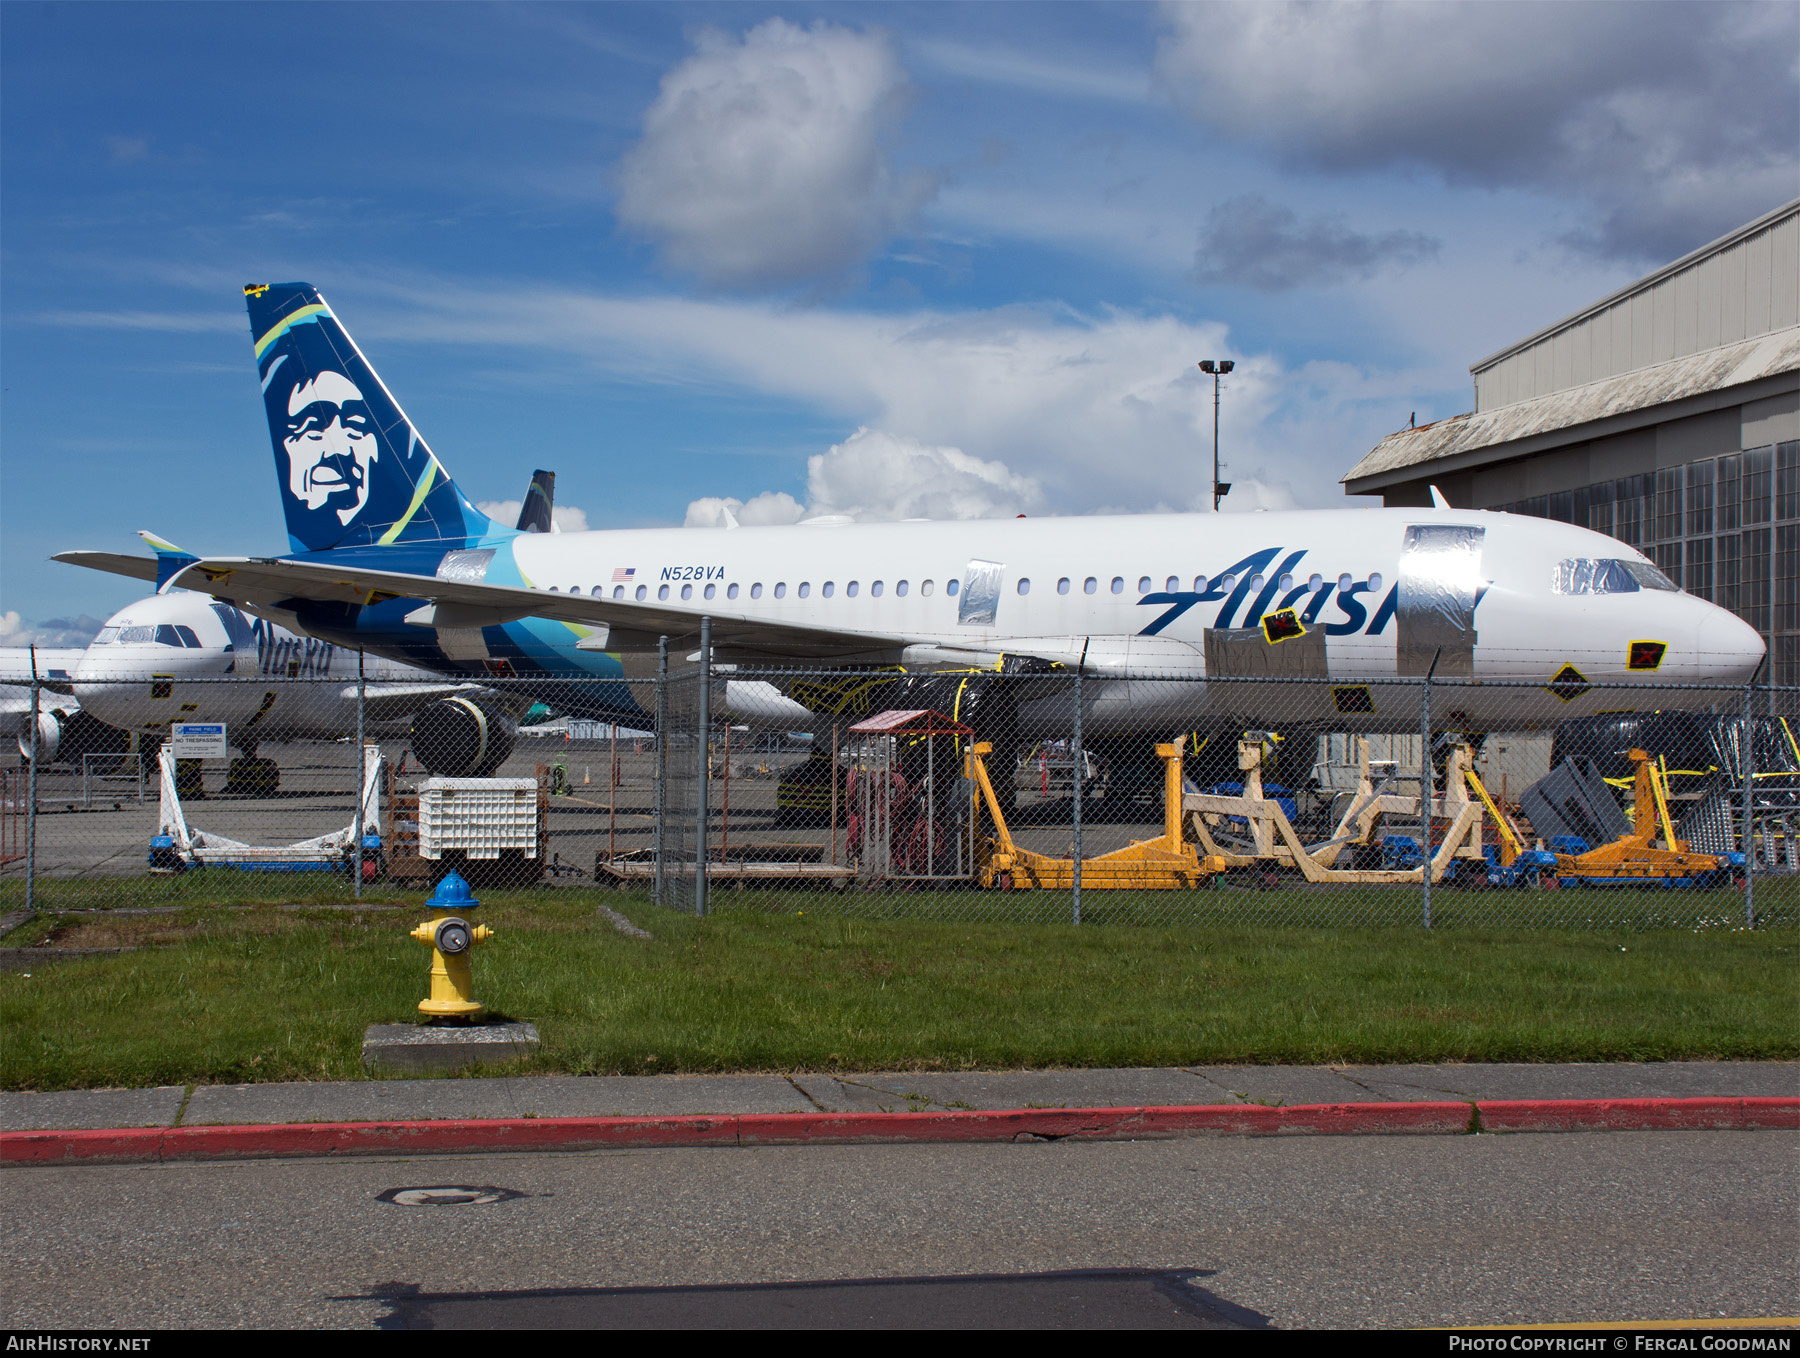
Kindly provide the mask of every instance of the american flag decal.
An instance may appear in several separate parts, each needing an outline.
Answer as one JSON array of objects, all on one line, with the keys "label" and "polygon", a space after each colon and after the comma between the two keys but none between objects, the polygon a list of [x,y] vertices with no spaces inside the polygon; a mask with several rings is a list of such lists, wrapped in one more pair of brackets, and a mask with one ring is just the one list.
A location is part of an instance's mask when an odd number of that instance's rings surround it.
[{"label": "american flag decal", "polygon": [[635,568],[615,568],[612,577],[612,583],[628,583],[632,581],[635,575]]}]

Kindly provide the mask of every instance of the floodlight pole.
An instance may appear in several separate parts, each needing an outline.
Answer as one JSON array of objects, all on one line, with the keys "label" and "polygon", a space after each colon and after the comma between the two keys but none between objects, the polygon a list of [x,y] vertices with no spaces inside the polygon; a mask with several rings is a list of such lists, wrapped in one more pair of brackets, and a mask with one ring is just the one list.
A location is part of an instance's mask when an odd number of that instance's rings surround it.
[{"label": "floodlight pole", "polygon": [[1213,442],[1212,506],[1214,513],[1218,512],[1221,499],[1228,493],[1230,486],[1220,481],[1219,442],[1220,377],[1234,370],[1235,362],[1231,360],[1203,360],[1198,365],[1202,371],[1214,377],[1214,419]]}]

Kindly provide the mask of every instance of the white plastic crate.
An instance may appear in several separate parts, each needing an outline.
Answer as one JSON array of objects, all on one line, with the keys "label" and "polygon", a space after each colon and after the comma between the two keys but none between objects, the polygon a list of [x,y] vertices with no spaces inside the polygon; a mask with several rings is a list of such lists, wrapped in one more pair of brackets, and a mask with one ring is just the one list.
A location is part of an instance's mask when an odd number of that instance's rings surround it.
[{"label": "white plastic crate", "polygon": [[494,859],[505,850],[518,850],[531,859],[537,857],[538,791],[534,778],[430,778],[419,785],[419,850],[422,857],[436,861],[446,850],[462,850],[470,859]]}]

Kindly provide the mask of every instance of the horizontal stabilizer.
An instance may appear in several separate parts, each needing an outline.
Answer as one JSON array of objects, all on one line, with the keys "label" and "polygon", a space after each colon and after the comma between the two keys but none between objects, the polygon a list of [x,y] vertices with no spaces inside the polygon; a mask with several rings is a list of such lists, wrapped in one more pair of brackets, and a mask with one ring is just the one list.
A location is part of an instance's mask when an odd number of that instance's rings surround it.
[{"label": "horizontal stabilizer", "polygon": [[158,582],[158,563],[156,559],[108,552],[88,551],[70,551],[53,555],[53,560],[147,581]]}]

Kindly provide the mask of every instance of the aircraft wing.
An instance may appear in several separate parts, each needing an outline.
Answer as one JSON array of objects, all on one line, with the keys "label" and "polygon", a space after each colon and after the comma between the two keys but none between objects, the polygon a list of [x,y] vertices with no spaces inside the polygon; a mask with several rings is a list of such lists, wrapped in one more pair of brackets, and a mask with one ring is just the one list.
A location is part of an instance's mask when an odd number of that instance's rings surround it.
[{"label": "aircraft wing", "polygon": [[[369,721],[388,722],[405,719],[429,702],[463,693],[484,691],[481,685],[469,683],[427,683],[397,684],[389,682],[372,682],[367,685],[365,710]],[[356,684],[348,684],[341,692],[345,701],[355,701]]]},{"label": "aircraft wing", "polygon": [[[434,611],[421,625],[462,628],[502,624],[529,616],[609,629],[608,650],[654,649],[658,635],[689,640],[696,638],[703,610],[672,608],[665,604],[607,599],[340,565],[257,558],[209,558],[196,561],[171,577],[171,586],[208,593],[222,600],[253,607],[291,607],[294,601],[364,605],[400,598],[424,600]],[[887,634],[850,632],[747,617],[720,600],[703,611],[712,619],[714,646],[720,650],[766,658],[827,659],[894,651],[907,645],[908,638]],[[155,562],[98,552],[66,552],[52,558],[66,563],[154,579]]]},{"label": "aircraft wing", "polygon": [[71,677],[83,658],[85,648],[36,648],[35,657],[30,647],[0,648],[0,683],[29,685],[35,675],[44,690],[66,696],[73,693]]},{"label": "aircraft wing", "polygon": [[158,565],[155,559],[116,553],[93,551],[72,551],[57,554],[51,559],[151,582],[157,581]]}]

